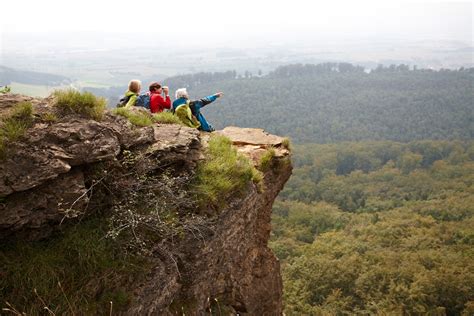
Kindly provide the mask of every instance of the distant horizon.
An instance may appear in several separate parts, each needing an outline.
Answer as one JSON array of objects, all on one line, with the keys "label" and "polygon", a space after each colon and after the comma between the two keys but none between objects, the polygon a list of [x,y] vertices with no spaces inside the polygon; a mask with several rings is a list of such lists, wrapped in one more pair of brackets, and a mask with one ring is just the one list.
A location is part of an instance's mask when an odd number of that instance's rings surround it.
[{"label": "distant horizon", "polygon": [[131,4],[119,0],[112,3],[84,0],[79,5],[57,0],[46,0],[39,2],[19,0],[2,4],[4,13],[0,22],[0,65],[20,70],[62,75],[72,79],[81,87],[92,86],[102,87],[130,81],[129,72],[146,78],[155,77],[161,78],[199,72],[220,72],[230,70],[266,73],[282,65],[301,63],[347,62],[373,69],[379,64],[401,64],[431,69],[455,69],[474,66],[473,54],[474,46],[472,25],[473,7],[471,2],[426,1],[422,2],[362,0],[358,2],[338,1],[327,3],[313,3],[301,0],[286,1],[244,0],[222,4],[216,0],[203,0],[199,2],[184,0],[179,2],[159,3],[149,0],[138,0]]},{"label": "distant horizon", "polygon": [[73,37],[79,34],[91,35],[106,34],[127,37],[133,36],[150,37],[150,41],[167,46],[172,42],[176,45],[185,45],[213,47],[230,44],[244,46],[273,42],[290,43],[320,40],[336,40],[345,41],[365,39],[376,41],[384,39],[406,41],[421,40],[460,41],[473,44],[473,2],[431,1],[418,2],[400,1],[360,1],[356,3],[345,1],[337,1],[329,3],[309,3],[303,0],[283,1],[261,1],[243,0],[222,4],[216,0],[203,0],[199,2],[184,0],[178,3],[159,3],[149,0],[137,0],[132,7],[126,1],[116,1],[113,6],[106,2],[85,0],[79,5],[72,5],[63,1],[49,0],[38,2],[19,0],[14,2],[7,2],[1,6],[6,11],[21,13],[21,19],[15,14],[4,14],[0,23],[0,48],[4,49],[15,35],[52,36],[63,34]]}]

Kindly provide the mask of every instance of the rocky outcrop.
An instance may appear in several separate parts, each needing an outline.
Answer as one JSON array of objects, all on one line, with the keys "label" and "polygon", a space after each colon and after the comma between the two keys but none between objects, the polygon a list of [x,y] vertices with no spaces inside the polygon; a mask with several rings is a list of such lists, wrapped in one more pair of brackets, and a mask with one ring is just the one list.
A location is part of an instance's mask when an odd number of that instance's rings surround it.
[{"label": "rocky outcrop", "polygon": [[[78,116],[63,117],[54,122],[44,122],[39,115],[23,140],[9,145],[8,154],[1,162],[0,173],[0,239],[23,238],[30,240],[46,238],[56,230],[95,211],[95,205],[113,205],[124,201],[119,191],[97,194],[99,183],[110,174],[123,172],[131,157],[140,157],[140,163],[135,166],[133,177],[140,174],[157,175],[168,169],[179,174],[192,175],[203,153],[209,134],[201,134],[196,130],[178,125],[156,125],[140,128],[134,127],[125,119],[108,113],[102,121],[94,121]],[[183,239],[170,245],[166,240],[156,245],[151,261],[153,266],[144,278],[131,283],[132,301],[126,314],[135,315],[173,315],[177,314],[198,315],[207,313],[214,308],[222,314],[278,315],[282,313],[282,285],[278,261],[267,245],[270,233],[271,206],[276,196],[291,174],[290,152],[284,145],[284,139],[256,129],[243,129],[232,127],[219,132],[231,139],[240,152],[250,157],[256,165],[270,147],[275,152],[271,167],[263,174],[263,186],[250,183],[245,197],[232,200],[224,210],[212,217],[205,217],[202,229],[184,235]],[[43,113],[51,108],[47,100],[11,95],[0,95],[0,114],[18,102],[28,100],[34,104],[36,113]],[[107,191],[126,186],[130,179],[123,175],[119,183],[108,186]]]},{"label": "rocky outcrop", "polygon": [[[18,235],[31,240],[45,237],[62,223],[86,214],[89,201],[90,184],[83,174],[93,165],[100,162],[116,162],[123,149],[140,149],[146,147],[148,163],[144,164],[144,168],[157,168],[166,164],[179,164],[191,169],[195,166],[199,157],[200,140],[198,131],[176,125],[157,125],[138,129],[134,129],[125,119],[108,114],[104,120],[100,122],[78,117],[65,118],[54,124],[47,124],[40,122],[28,130],[28,134],[23,141],[12,144],[8,150],[9,153],[0,166],[0,211],[3,215],[0,219],[0,239],[13,235]],[[5,98],[8,105],[14,105],[12,95],[0,97],[0,105]],[[37,112],[43,111],[47,104],[42,104],[36,100]],[[19,96],[17,101],[24,101],[24,97]],[[2,106],[3,111],[7,110],[7,106]]]},{"label": "rocky outcrop", "polygon": [[[289,159],[290,152],[282,143],[284,139],[264,132],[258,129],[241,129],[233,127],[220,132],[231,139],[236,146],[250,157],[256,157],[255,153],[273,148],[276,153],[272,167],[264,175],[264,190],[258,190],[257,186],[252,186],[244,199],[235,201],[219,215],[218,219],[208,228],[208,234],[200,239],[191,238],[183,242],[179,250],[179,263],[176,269],[162,270],[163,266],[174,267],[173,262],[165,257],[150,277],[150,281],[142,283],[136,290],[137,303],[129,310],[130,314],[167,315],[184,314],[188,315],[203,314],[213,307],[216,313],[224,315],[234,314],[263,315],[282,315],[282,285],[279,262],[267,245],[270,235],[271,210],[274,199],[290,176],[292,168]],[[240,136],[244,133],[249,140],[255,136],[256,141],[252,141],[251,145]],[[254,152],[249,151],[248,145],[254,146]],[[161,290],[155,292],[157,285]],[[161,280],[158,286],[155,281]]]}]

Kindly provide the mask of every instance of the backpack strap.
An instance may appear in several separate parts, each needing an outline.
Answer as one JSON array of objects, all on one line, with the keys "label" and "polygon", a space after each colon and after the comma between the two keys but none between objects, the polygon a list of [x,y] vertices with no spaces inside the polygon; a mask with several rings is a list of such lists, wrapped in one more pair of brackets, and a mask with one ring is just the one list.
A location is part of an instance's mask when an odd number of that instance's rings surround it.
[{"label": "backpack strap", "polygon": [[127,104],[130,99],[132,95],[127,95],[129,96],[125,96],[120,99],[118,104],[115,106],[118,107],[116,108],[123,107]]}]

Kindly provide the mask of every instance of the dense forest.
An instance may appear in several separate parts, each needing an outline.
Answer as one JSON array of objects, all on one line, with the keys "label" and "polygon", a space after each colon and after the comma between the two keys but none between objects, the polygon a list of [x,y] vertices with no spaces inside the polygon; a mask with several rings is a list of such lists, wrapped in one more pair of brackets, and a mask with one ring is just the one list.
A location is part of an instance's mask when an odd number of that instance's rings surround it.
[{"label": "dense forest", "polygon": [[271,247],[282,261],[284,284],[285,311],[287,315],[347,314],[390,314],[473,315],[474,308],[474,143],[457,141],[421,141],[404,143],[386,141],[330,144],[308,144],[295,146],[295,172],[274,206]]},{"label": "dense forest", "polygon": [[[170,86],[171,91],[181,87],[187,87],[192,97],[199,98],[222,90],[226,97],[202,111],[217,129],[232,125],[244,127],[259,127],[276,134],[290,136],[295,143],[327,143],[344,141],[383,140],[406,141],[428,139],[471,139],[474,135],[473,115],[474,85],[474,68],[467,69],[434,71],[425,69],[411,69],[405,65],[380,66],[368,73],[364,68],[347,63],[326,63],[315,65],[294,65],[282,66],[265,75],[247,73],[240,75],[233,71],[217,73],[199,73],[168,78],[162,83]],[[126,87],[114,87],[107,89],[87,89],[96,94],[108,97],[113,107]],[[147,90],[148,81],[144,80],[142,92]]]}]

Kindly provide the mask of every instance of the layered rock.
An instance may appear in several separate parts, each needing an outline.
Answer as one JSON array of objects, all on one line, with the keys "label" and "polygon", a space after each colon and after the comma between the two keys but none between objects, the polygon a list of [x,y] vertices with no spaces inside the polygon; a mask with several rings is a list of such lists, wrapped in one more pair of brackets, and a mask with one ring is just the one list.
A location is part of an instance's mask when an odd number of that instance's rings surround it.
[{"label": "layered rock", "polygon": [[[253,184],[244,198],[235,201],[219,215],[218,219],[209,227],[210,233],[200,239],[191,238],[184,241],[179,247],[179,261],[177,266],[168,258],[163,258],[163,264],[158,265],[147,281],[140,285],[136,291],[137,303],[129,310],[130,314],[167,315],[183,314],[190,315],[202,315],[214,308],[215,312],[224,315],[232,314],[265,315],[282,315],[282,285],[279,262],[267,245],[270,236],[271,224],[271,212],[273,201],[290,176],[292,168],[289,159],[290,152],[283,144],[283,138],[267,134],[263,130],[251,129],[229,128],[219,132],[230,138],[238,149],[253,159],[271,148],[276,152],[272,166],[264,175],[264,189],[260,190]],[[241,136],[244,133],[249,141],[243,140]],[[253,146],[254,150],[250,151],[248,146]],[[258,159],[254,159],[254,163],[258,164]],[[155,280],[160,280],[158,285]]]},{"label": "layered rock", "polygon": [[[148,169],[158,168],[164,164],[179,164],[191,169],[195,166],[199,157],[200,140],[198,131],[177,125],[157,125],[138,129],[134,129],[125,119],[108,114],[104,120],[100,122],[78,117],[70,117],[53,124],[38,123],[27,131],[27,135],[23,141],[14,143],[8,149],[9,153],[0,166],[0,211],[3,215],[0,219],[0,239],[13,235],[18,235],[31,240],[45,237],[62,223],[83,215],[87,212],[91,185],[84,174],[93,165],[100,162],[116,163],[123,149],[140,150],[145,147],[148,152],[147,159],[152,160],[143,165]],[[11,97],[0,96],[0,105],[3,98],[7,99],[9,104],[14,104]],[[23,101],[24,97],[19,97],[18,101]],[[43,109],[39,105],[38,112]]]},{"label": "layered rock", "polygon": [[[35,239],[46,238],[61,226],[94,212],[99,199],[110,206],[120,202],[120,193],[102,196],[95,194],[95,186],[109,173],[120,173],[127,162],[127,152],[141,157],[141,162],[134,172],[145,174],[158,174],[167,169],[177,173],[192,174],[199,160],[203,158],[202,150],[209,136],[184,126],[156,124],[150,127],[135,128],[126,120],[109,113],[99,122],[76,116],[65,117],[49,124],[38,119],[22,141],[11,144],[8,149],[9,154],[1,161],[0,174],[0,239],[17,238]],[[189,315],[206,313],[215,308],[225,312],[254,315],[279,315],[282,311],[281,301],[282,287],[278,261],[268,247],[272,203],[291,173],[290,152],[283,144],[285,139],[254,129],[227,128],[219,132],[231,139],[240,152],[249,156],[256,165],[270,147],[275,152],[271,167],[264,173],[263,186],[249,185],[246,196],[232,200],[228,207],[214,217],[206,219],[206,226],[198,234],[187,234],[184,239],[171,246],[164,242],[155,246],[155,255],[151,258],[153,267],[144,279],[133,282],[130,289],[134,294],[127,314],[169,315],[184,312]],[[49,110],[48,100],[11,95],[0,95],[0,114],[18,102],[28,100],[34,104],[37,114]]]}]

